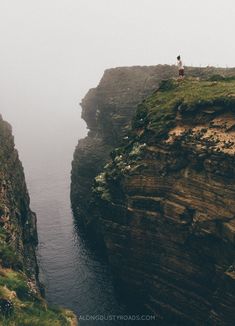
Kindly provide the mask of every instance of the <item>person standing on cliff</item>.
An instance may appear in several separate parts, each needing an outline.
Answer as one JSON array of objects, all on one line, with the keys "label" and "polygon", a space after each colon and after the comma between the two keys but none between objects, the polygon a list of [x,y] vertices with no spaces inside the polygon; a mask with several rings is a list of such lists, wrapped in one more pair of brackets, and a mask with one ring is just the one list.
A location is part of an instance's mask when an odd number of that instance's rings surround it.
[{"label": "person standing on cliff", "polygon": [[180,56],[181,55],[177,56],[177,63],[179,74],[179,79],[183,79],[184,75],[184,67]]}]

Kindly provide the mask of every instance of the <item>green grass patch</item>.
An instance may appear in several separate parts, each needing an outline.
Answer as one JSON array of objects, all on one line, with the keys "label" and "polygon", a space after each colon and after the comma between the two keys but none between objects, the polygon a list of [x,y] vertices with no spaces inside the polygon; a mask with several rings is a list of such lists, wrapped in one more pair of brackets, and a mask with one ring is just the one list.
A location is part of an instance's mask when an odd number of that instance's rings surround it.
[{"label": "green grass patch", "polygon": [[14,291],[16,292],[17,296],[20,300],[24,300],[31,299],[35,298],[35,294],[32,291],[28,285],[28,279],[23,273],[17,272],[12,271],[14,270],[10,270],[4,275],[0,275],[0,286],[6,286],[9,290]]},{"label": "green grass patch", "polygon": [[144,128],[153,131],[160,136],[165,134],[170,128],[174,127],[176,114],[179,109],[182,114],[188,112],[192,112],[196,110],[200,110],[206,107],[212,107],[214,106],[228,108],[235,108],[235,77],[227,78],[215,76],[213,80],[199,80],[195,78],[190,78],[179,81],[175,80],[168,80],[161,83],[158,90],[149,97],[138,107],[136,115],[133,122],[133,128],[136,129]]},{"label": "green grass patch", "polygon": [[[63,326],[70,325],[69,319],[73,318],[73,313],[59,308],[48,307],[44,299],[38,293],[33,291],[30,285],[30,280],[21,272],[16,272],[10,269],[0,269],[0,312],[0,325],[5,325],[9,326],[12,325],[31,326],[38,325],[49,326],[54,325]],[[12,306],[10,313],[8,313],[4,305],[7,300]]]},{"label": "green grass patch", "polygon": [[8,234],[4,228],[0,227],[0,257],[1,261],[0,274],[0,325],[7,326],[36,326],[40,325],[47,326],[64,326],[71,325],[70,320],[74,317],[73,313],[59,308],[49,307],[47,306],[46,302],[35,288],[34,284],[23,271],[22,263],[20,257],[7,242]]},{"label": "green grass patch", "polygon": [[23,307],[16,307],[14,311],[10,317],[0,317],[1,325],[11,326],[36,326],[40,325],[47,326],[67,326],[71,325],[67,317],[65,312],[62,310],[58,311],[58,310],[54,311],[54,310],[49,308],[45,308],[40,305],[33,304],[29,303],[25,303]]}]

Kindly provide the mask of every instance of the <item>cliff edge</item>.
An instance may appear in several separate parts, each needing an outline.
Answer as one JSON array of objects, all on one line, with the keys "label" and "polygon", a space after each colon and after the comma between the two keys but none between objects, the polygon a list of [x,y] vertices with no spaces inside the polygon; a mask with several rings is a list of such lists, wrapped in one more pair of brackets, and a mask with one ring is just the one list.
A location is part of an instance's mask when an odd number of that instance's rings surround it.
[{"label": "cliff edge", "polygon": [[[80,221],[84,222],[86,226],[92,226],[92,219],[89,210],[92,193],[91,189],[96,175],[101,172],[103,167],[110,157],[110,152],[117,146],[127,141],[128,133],[130,129],[132,119],[136,111],[137,105],[157,88],[159,84],[162,80],[177,76],[177,66],[163,65],[155,66],[140,66],[115,68],[106,70],[98,86],[90,90],[82,101],[82,118],[86,121],[89,131],[86,138],[80,140],[75,150],[72,164],[71,179],[71,200],[73,211]],[[185,72],[188,76],[204,78],[216,74],[231,75],[235,73],[235,69],[226,69],[210,67],[202,68],[186,67]]]},{"label": "cliff edge", "polygon": [[72,164],[71,181],[71,200],[73,211],[87,226],[92,223],[88,211],[92,193],[91,190],[95,176],[100,172],[107,161],[108,161],[110,152],[118,145],[122,142],[130,127],[131,121],[137,106],[143,99],[157,88],[159,81],[163,78],[168,78],[176,73],[176,67],[172,66],[160,65],[155,67],[127,67],[110,69],[106,70],[99,84],[96,88],[90,90],[82,101],[82,117],[85,121],[89,130],[87,137],[80,140],[75,150]]},{"label": "cliff edge", "polygon": [[54,309],[50,308],[42,297],[39,289],[40,285],[38,281],[38,268],[35,253],[37,242],[36,215],[30,210],[29,203],[29,198],[24,175],[23,168],[14,145],[14,140],[12,134],[11,126],[0,117],[0,325],[31,325],[49,325],[76,325],[76,319],[73,313],[62,309]]},{"label": "cliff edge", "polygon": [[235,320],[235,135],[235,78],[215,77],[207,80],[188,78],[183,81],[169,80],[163,81],[157,90],[140,105],[134,118],[128,142],[115,150],[110,161],[96,178],[93,190],[94,196],[90,212],[105,243],[114,273],[126,286],[134,291],[148,311],[154,313],[162,325],[233,325]]}]

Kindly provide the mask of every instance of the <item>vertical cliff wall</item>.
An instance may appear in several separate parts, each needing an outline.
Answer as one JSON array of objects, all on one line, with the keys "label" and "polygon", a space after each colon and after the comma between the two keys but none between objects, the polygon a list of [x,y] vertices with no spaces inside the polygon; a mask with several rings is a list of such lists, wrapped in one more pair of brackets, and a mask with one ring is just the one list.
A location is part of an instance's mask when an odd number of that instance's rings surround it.
[{"label": "vertical cliff wall", "polygon": [[[235,319],[234,310],[235,296],[234,277],[234,194],[234,124],[234,79],[213,76],[218,73],[229,76],[235,76],[235,69],[195,68],[187,68],[186,74],[197,78],[187,78],[181,83],[167,79],[158,90],[160,80],[177,73],[174,67],[160,66],[157,67],[119,68],[107,71],[97,88],[89,91],[82,103],[84,117],[90,130],[86,139],[80,141],[75,151],[72,172],[71,196],[73,207],[86,225],[93,225],[96,232],[104,241],[114,274],[130,290],[135,293],[147,310],[156,314],[159,324],[168,325],[232,325]],[[134,86],[133,77],[137,69],[142,84],[136,83],[144,89],[135,92],[134,87],[127,93],[129,83]],[[145,83],[140,75],[147,71],[151,74],[150,87],[144,88]],[[118,114],[119,108],[124,118],[121,124],[115,124],[115,118]],[[137,105],[147,94],[153,94],[140,105],[137,111]],[[133,129],[127,132],[133,118]],[[93,179],[98,171],[102,172]]]},{"label": "vertical cliff wall", "polygon": [[6,234],[10,244],[17,256],[15,262],[2,258],[2,263],[8,267],[13,267],[22,268],[23,266],[29,275],[37,279],[37,265],[35,255],[35,250],[37,243],[36,216],[29,208],[29,196],[27,191],[23,169],[20,160],[19,160],[17,151],[14,147],[14,141],[11,128],[9,124],[0,118],[0,204],[0,222],[1,228]]},{"label": "vertical cliff wall", "polygon": [[[155,66],[142,66],[117,68],[106,70],[99,84],[96,88],[90,90],[82,101],[82,117],[86,122],[89,130],[88,135],[85,139],[80,140],[75,150],[72,164],[71,183],[71,202],[74,213],[87,225],[92,224],[92,218],[89,212],[92,185],[95,177],[102,169],[105,164],[109,159],[111,151],[117,146],[127,141],[128,131],[131,125],[132,118],[136,111],[136,107],[144,98],[152,93],[158,86],[160,81],[177,75],[177,69],[175,66],[163,65]],[[186,75],[203,78],[215,74],[221,73],[225,75],[231,75],[234,71],[230,69],[212,68],[214,67],[201,68],[185,67]]]},{"label": "vertical cliff wall", "polygon": [[118,68],[106,70],[97,88],[91,89],[82,101],[82,117],[86,122],[89,130],[88,135],[85,139],[80,140],[74,154],[72,165],[71,188],[71,201],[74,212],[80,216],[86,224],[91,223],[88,212],[91,195],[91,189],[94,178],[101,170],[105,163],[109,159],[109,155],[113,148],[123,141],[130,126],[131,120],[136,109],[136,105],[140,102],[157,87],[160,80],[176,74],[176,68],[173,66],[160,65],[155,67],[134,67]]},{"label": "vertical cliff wall", "polygon": [[30,209],[29,204],[29,198],[24,175],[23,168],[14,145],[14,140],[12,134],[11,126],[0,117],[0,325],[7,325],[70,325],[75,322],[75,318],[73,314],[67,311],[50,309],[40,293],[38,278],[38,269],[35,252],[37,243],[36,216]]},{"label": "vertical cliff wall", "polygon": [[101,174],[95,178],[93,207],[90,212],[104,240],[114,273],[128,288],[133,289],[147,309],[158,317],[159,323],[165,325],[233,325],[235,321],[235,140],[235,79],[201,81],[190,78],[181,82],[171,80],[163,82],[157,91],[140,105],[134,118],[132,133],[127,144],[117,149]]}]

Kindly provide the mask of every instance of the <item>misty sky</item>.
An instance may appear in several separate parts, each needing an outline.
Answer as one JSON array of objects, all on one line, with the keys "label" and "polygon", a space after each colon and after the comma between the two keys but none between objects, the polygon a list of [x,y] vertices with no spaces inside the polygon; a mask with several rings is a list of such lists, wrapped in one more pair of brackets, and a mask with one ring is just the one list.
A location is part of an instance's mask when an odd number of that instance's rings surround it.
[{"label": "misty sky", "polygon": [[235,5],[233,0],[93,0],[0,0],[0,40],[1,44],[0,57],[0,112],[13,125],[16,141],[23,153],[33,151],[33,145],[42,150],[44,145],[50,143],[50,138],[58,138],[58,147],[64,146],[61,143],[63,134],[65,139],[71,138],[75,146],[78,137],[85,135],[85,125],[80,119],[79,102],[90,87],[96,86],[103,73],[104,69],[117,66],[148,65],[163,63],[174,64],[176,55],[180,53],[186,65],[198,65],[235,66],[235,44],[234,40],[235,22]]}]

